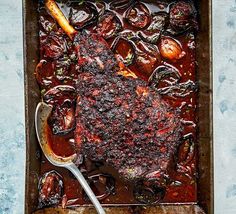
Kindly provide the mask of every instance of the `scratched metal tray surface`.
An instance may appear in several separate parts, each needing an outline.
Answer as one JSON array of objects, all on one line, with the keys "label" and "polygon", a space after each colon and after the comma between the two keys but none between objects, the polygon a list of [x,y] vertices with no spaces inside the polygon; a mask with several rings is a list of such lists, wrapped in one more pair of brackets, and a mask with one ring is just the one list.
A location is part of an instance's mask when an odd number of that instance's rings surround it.
[{"label": "scratched metal tray surface", "polygon": [[[191,205],[158,205],[147,207],[138,206],[106,207],[106,213],[125,214],[137,213],[143,214],[168,213],[213,213],[213,197],[213,158],[212,119],[212,75],[211,32],[211,0],[199,0],[195,2],[199,11],[199,16],[200,28],[197,37],[197,58],[198,64],[197,73],[199,86],[197,115],[198,117],[198,174],[198,191],[197,195],[198,203]],[[76,207],[72,209],[50,208],[42,210],[36,211],[37,207],[38,189],[38,176],[40,169],[40,159],[41,155],[35,133],[34,120],[35,109],[37,104],[40,100],[40,91],[34,75],[35,68],[39,59],[38,17],[38,0],[23,0],[24,20],[24,63],[25,85],[25,104],[26,126],[26,166],[25,201],[25,213],[64,213],[74,214],[79,213],[89,214],[96,213],[91,207]]]}]

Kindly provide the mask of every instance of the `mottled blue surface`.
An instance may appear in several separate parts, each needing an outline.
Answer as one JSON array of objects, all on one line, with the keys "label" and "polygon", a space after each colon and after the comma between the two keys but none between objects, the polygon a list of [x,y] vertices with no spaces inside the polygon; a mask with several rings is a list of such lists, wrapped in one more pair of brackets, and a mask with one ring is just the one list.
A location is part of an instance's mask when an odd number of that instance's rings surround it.
[{"label": "mottled blue surface", "polygon": [[[0,192],[0,214],[20,214],[24,213],[24,185],[25,163],[25,146],[24,123],[24,91],[23,68],[22,45],[22,4],[20,0],[0,0],[0,99]],[[236,0],[213,0],[213,45],[214,59],[213,63],[214,67],[214,146],[215,172],[215,214],[232,214],[236,213],[236,97]]]},{"label": "mottled blue surface", "polygon": [[213,0],[213,53],[214,61],[213,59],[214,97],[214,143],[215,177],[215,213],[220,214],[236,214],[236,0]]},{"label": "mottled blue surface", "polygon": [[22,27],[22,6],[21,1],[9,0],[0,0],[0,214],[20,214],[24,213],[23,209],[24,199],[24,185],[25,163],[25,146],[24,123],[24,81],[23,72]]}]

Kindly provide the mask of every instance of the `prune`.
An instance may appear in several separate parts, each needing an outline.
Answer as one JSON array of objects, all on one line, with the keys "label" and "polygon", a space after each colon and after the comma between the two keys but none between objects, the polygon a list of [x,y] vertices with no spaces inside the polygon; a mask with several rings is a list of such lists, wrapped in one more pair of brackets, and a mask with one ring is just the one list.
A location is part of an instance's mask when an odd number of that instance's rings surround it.
[{"label": "prune", "polygon": [[168,66],[164,65],[166,66],[161,66],[157,67],[157,68],[153,73],[149,80],[150,85],[155,87],[158,89],[170,86],[170,85],[174,85],[174,84],[178,83],[181,77],[180,73],[179,72],[176,68],[169,66]]},{"label": "prune", "polygon": [[145,5],[140,3],[137,3],[127,11],[126,17],[125,17],[128,22],[128,23],[137,28],[141,28],[140,29],[144,28],[149,25],[151,21],[151,17],[148,9]]},{"label": "prune", "polygon": [[133,194],[135,199],[141,203],[148,204],[154,204],[160,202],[164,197],[165,193],[165,189],[160,187],[153,183],[154,184],[148,184],[147,186],[142,183],[138,184],[134,187],[134,189]]},{"label": "prune", "polygon": [[181,76],[179,72],[176,68],[168,66],[160,66],[154,71],[152,76],[150,78],[149,83],[156,88],[157,88],[158,93],[162,95],[166,95],[173,98],[180,97],[185,97],[197,90],[197,86],[193,81],[189,80],[185,82],[180,82],[181,78]]},{"label": "prune", "polygon": [[98,13],[95,6],[92,4],[88,2],[83,2],[85,3],[81,4],[77,2],[72,2],[70,5],[69,21],[72,26],[77,30],[79,30],[92,24],[95,23],[98,17]]},{"label": "prune", "polygon": [[[111,175],[107,174],[94,174],[96,175],[89,176],[88,179],[90,185],[95,194],[98,199],[98,200],[102,200],[106,198],[110,195],[115,193],[115,180]],[[88,199],[87,195],[84,195],[85,200],[89,200]]]},{"label": "prune", "polygon": [[129,41],[124,38],[120,37],[118,37],[115,41],[112,47],[113,52],[117,55],[118,59],[119,59],[127,66],[133,63],[133,62],[135,55],[134,45]]},{"label": "prune", "polygon": [[142,29],[149,25],[151,21],[151,17],[148,9],[144,4],[140,3],[136,3],[128,10],[126,15],[125,18],[128,22],[130,24],[134,27]]},{"label": "prune", "polygon": [[110,5],[111,9],[119,9],[123,10],[121,9],[126,9],[132,4],[134,0],[115,0],[117,1],[112,1]]},{"label": "prune", "polygon": [[63,193],[63,181],[61,175],[55,171],[52,171],[45,173],[41,178],[38,186],[39,190],[39,208],[58,205],[61,201]]},{"label": "prune", "polygon": [[117,16],[113,12],[109,11],[105,11],[103,15],[99,18],[96,29],[96,32],[101,36],[106,39],[108,39],[115,36],[122,28],[122,26],[121,22]]},{"label": "prune", "polygon": [[54,72],[54,71],[56,67],[56,62],[48,62],[45,60],[41,60],[36,67],[35,71],[35,75],[38,83],[39,83],[41,87],[45,88],[49,88],[55,85],[59,84],[59,82],[57,78],[55,77]]},{"label": "prune", "polygon": [[172,5],[170,9],[170,27],[176,32],[183,32],[189,29],[193,29],[197,30],[198,28],[196,17],[197,14],[193,4],[189,2],[185,1],[179,1]]},{"label": "prune", "polygon": [[148,28],[144,30],[139,32],[139,35],[144,41],[149,42],[155,44],[157,43],[158,39],[159,39],[161,34],[165,29],[168,23],[168,14],[164,12],[160,12],[152,15],[152,19],[151,23],[148,27]]},{"label": "prune", "polygon": [[137,67],[142,73],[146,74],[151,75],[155,68],[160,62],[160,56],[159,51],[157,47],[151,44],[144,42],[140,40],[141,41],[135,42],[136,47],[136,51],[135,62],[137,66]]},{"label": "prune", "polygon": [[44,57],[46,58],[57,59],[67,52],[67,45],[66,40],[60,32],[51,32],[47,37],[44,44],[42,44],[41,48],[41,52]]},{"label": "prune", "polygon": [[46,92],[43,98],[44,102],[53,106],[53,109],[48,121],[49,124],[52,129],[53,134],[58,135],[63,135],[68,133],[74,129],[75,127],[75,103],[76,95],[74,87],[68,86],[63,85],[65,86],[60,85],[62,86],[57,86],[53,88]]}]

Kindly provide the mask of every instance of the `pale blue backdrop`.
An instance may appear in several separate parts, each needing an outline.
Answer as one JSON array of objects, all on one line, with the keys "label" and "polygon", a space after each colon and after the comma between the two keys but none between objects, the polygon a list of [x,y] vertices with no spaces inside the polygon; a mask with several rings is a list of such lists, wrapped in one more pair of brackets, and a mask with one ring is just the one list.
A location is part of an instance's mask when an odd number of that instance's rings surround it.
[{"label": "pale blue backdrop", "polygon": [[[24,185],[25,163],[24,102],[23,52],[22,21],[22,4],[21,0],[0,0],[0,214],[24,214]],[[215,165],[215,214],[236,214],[236,0],[213,0],[213,51],[214,59],[213,63],[214,67],[214,143]]]}]

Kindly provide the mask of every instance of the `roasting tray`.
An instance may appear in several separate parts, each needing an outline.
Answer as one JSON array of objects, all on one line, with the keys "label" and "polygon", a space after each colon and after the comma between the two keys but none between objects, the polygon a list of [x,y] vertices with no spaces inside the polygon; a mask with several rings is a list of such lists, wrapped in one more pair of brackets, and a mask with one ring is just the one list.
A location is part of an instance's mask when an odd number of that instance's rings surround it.
[{"label": "roasting tray", "polygon": [[[165,213],[172,214],[176,213],[178,214],[213,213],[213,160],[212,117],[212,64],[211,41],[211,0],[197,0],[196,3],[200,12],[200,29],[197,38],[198,81],[199,85],[198,118],[199,118],[198,127],[199,131],[198,144],[198,170],[199,174],[198,179],[198,201],[197,205],[158,205],[150,207],[108,207],[106,211],[111,214],[158,214]],[[40,92],[34,74],[35,68],[39,59],[38,19],[38,0],[23,0],[24,20],[24,65],[25,87],[26,142],[26,172],[25,195],[25,213],[29,214],[34,212],[38,214],[45,213],[72,214],[81,213],[92,214],[96,212],[89,207],[79,207],[72,210],[68,209],[64,210],[60,208],[51,208],[42,210],[35,212],[37,205],[37,196],[38,192],[37,185],[41,154],[35,134],[34,120],[35,108],[40,99]]]}]

